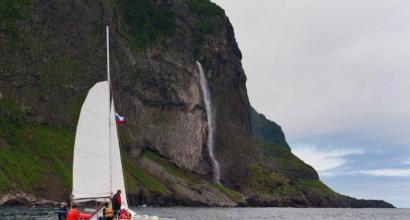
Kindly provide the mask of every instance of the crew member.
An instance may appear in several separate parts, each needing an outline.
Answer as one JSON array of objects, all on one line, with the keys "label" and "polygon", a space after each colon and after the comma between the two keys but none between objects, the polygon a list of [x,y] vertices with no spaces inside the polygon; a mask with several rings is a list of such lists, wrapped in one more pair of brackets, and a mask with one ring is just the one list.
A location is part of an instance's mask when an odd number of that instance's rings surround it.
[{"label": "crew member", "polygon": [[60,207],[58,211],[58,220],[66,220],[67,218],[67,203],[63,202],[60,205]]},{"label": "crew member", "polygon": [[114,216],[114,214],[113,209],[109,207],[109,203],[107,202],[104,203],[103,214],[103,219],[106,220],[112,220]]},{"label": "crew member", "polygon": [[117,193],[113,195],[112,200],[112,205],[114,212],[115,216],[120,211],[121,207],[121,190],[117,190]]},{"label": "crew member", "polygon": [[131,215],[127,210],[123,209],[122,209],[119,214],[118,220],[119,219],[123,220],[127,219],[131,219]]},{"label": "crew member", "polygon": [[80,213],[78,209],[77,210],[77,205],[74,203],[69,211],[68,210],[67,216],[67,220],[79,220],[80,218]]}]

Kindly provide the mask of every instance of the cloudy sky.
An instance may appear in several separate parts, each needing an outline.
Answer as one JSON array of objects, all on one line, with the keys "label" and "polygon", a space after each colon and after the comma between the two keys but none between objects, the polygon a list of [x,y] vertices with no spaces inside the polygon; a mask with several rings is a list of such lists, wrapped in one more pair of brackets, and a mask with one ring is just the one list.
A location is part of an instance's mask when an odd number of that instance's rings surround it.
[{"label": "cloudy sky", "polygon": [[338,192],[361,198],[376,199],[383,199],[399,207],[410,207],[410,12],[410,1],[406,0],[263,0],[212,0],[224,8],[235,29],[237,40],[243,53],[243,65],[248,77],[247,87],[251,102],[256,109],[281,125],[295,154],[316,168],[322,180]]}]

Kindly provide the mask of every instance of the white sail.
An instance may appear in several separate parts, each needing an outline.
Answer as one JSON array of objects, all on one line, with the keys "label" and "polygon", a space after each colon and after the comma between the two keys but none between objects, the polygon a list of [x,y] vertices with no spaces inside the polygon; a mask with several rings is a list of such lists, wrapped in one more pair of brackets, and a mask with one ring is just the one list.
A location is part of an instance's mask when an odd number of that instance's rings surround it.
[{"label": "white sail", "polygon": [[110,121],[111,131],[111,162],[112,184],[111,189],[114,193],[118,191],[116,190],[121,190],[122,208],[124,208],[128,209],[128,206],[126,193],[124,179],[123,170],[120,151],[119,142],[115,117],[115,110],[114,103],[112,100]]},{"label": "white sail", "polygon": [[[72,199],[76,202],[83,202],[95,200],[100,201],[108,201],[117,190],[121,190],[122,203],[121,208],[126,208],[133,217],[134,212],[128,208],[127,198],[125,186],[119,141],[115,117],[115,109],[114,102],[111,96],[109,54],[109,29],[107,25],[107,81],[99,82],[91,88],[82,107],[76,133],[73,164],[73,186]],[[99,215],[98,212],[93,215],[92,219],[97,219]]]},{"label": "white sail", "polygon": [[109,103],[108,82],[104,81],[96,84],[90,90],[82,107],[77,127],[75,142],[73,164],[73,188],[72,197],[74,201],[78,202],[94,200],[101,198],[110,198],[112,191],[110,161],[109,122]]}]

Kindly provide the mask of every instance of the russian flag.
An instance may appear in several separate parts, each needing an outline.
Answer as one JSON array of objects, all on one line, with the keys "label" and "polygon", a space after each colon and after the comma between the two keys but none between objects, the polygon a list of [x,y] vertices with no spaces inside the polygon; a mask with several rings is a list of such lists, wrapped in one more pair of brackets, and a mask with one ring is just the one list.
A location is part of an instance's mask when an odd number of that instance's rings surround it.
[{"label": "russian flag", "polygon": [[122,115],[121,117],[118,113],[115,113],[115,117],[117,125],[118,124],[124,124],[125,123],[125,119]]}]

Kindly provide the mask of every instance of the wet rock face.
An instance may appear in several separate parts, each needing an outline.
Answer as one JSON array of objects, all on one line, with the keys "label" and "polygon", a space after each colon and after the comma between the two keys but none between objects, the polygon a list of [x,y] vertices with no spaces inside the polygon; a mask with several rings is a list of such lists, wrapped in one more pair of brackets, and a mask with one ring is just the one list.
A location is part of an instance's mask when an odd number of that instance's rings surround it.
[{"label": "wet rock face", "polygon": [[[204,115],[204,109],[202,105],[202,97],[198,85],[198,78],[195,70],[186,68],[162,68],[162,63],[158,61],[154,66],[151,66],[152,70],[146,70],[150,76],[159,78],[146,83],[147,84],[133,81],[134,74],[141,74],[141,72],[121,75],[122,80],[119,84],[123,84],[123,87],[118,87],[120,102],[118,106],[118,111],[122,111],[127,117],[127,125],[123,128],[129,139],[128,143],[131,152],[135,151],[138,152],[145,148],[149,148],[159,152],[162,155],[175,163],[180,167],[199,172],[208,172],[208,170],[200,165],[203,158],[204,150],[203,145],[206,139],[206,119]],[[162,79],[164,75],[171,78],[166,80]],[[139,85],[135,86],[134,83]]]},{"label": "wet rock face", "polygon": [[[249,105],[245,84],[246,78],[241,65],[241,54],[237,46],[233,32],[233,28],[224,14],[218,14],[221,9],[215,5],[210,8],[210,15],[195,13],[197,9],[186,1],[169,1],[169,8],[175,17],[175,33],[168,38],[163,46],[147,46],[142,53],[137,53],[126,48],[127,43],[115,32],[113,36],[122,48],[114,48],[116,54],[114,71],[119,73],[114,81],[120,100],[119,107],[129,119],[125,132],[131,141],[128,146],[131,151],[138,152],[145,147],[155,150],[181,167],[203,174],[212,172],[211,165],[206,146],[207,127],[206,114],[199,84],[199,76],[195,61],[200,61],[203,65],[209,85],[215,113],[216,127],[216,141],[215,148],[218,160],[221,161],[223,181],[230,182],[236,175],[231,176],[231,170],[241,170],[243,160],[241,155],[237,153],[236,148],[237,142],[245,145],[249,142],[251,135]],[[203,25],[207,25],[209,30],[197,36]],[[204,16],[212,17],[204,23]],[[238,158],[237,162],[231,159]]]}]

